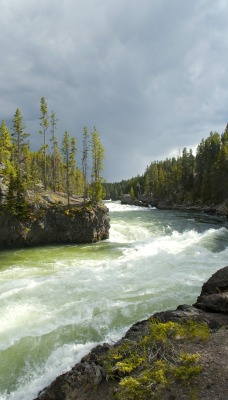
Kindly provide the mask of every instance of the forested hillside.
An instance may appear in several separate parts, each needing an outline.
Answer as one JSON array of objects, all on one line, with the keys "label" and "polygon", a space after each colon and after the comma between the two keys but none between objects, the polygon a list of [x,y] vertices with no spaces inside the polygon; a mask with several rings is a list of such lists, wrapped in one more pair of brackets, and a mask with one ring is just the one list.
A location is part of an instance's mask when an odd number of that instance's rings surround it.
[{"label": "forested hillside", "polygon": [[228,123],[225,130],[220,136],[217,132],[211,132],[209,136],[201,141],[197,148],[196,155],[194,155],[191,149],[184,148],[180,156],[167,159],[163,161],[155,161],[150,164],[143,175],[119,182],[110,184],[108,183],[104,185],[108,196],[112,198],[118,197],[128,192],[132,198],[136,198],[140,195],[144,194],[149,195],[152,193],[154,197],[160,200],[169,200],[169,202],[190,203],[194,203],[199,202],[205,204],[219,203],[228,198]]},{"label": "forested hillside", "polygon": [[43,96],[40,103],[40,113],[37,119],[37,137],[40,133],[40,149],[37,151],[31,151],[29,140],[31,135],[27,131],[24,125],[21,111],[17,108],[12,119],[12,127],[11,131],[3,120],[0,127],[0,177],[1,185],[5,188],[6,194],[4,203],[1,208],[14,214],[19,215],[25,212],[27,200],[27,194],[30,190],[34,202],[38,201],[38,193],[40,188],[52,190],[54,192],[65,192],[69,201],[70,196],[75,195],[83,196],[85,201],[88,197],[94,204],[103,198],[102,175],[104,156],[104,149],[101,143],[98,132],[95,127],[90,134],[85,126],[82,136],[83,147],[82,156],[78,155],[76,138],[70,135],[67,130],[63,134],[59,144],[56,133],[58,120],[54,112],[49,113],[47,102]]}]

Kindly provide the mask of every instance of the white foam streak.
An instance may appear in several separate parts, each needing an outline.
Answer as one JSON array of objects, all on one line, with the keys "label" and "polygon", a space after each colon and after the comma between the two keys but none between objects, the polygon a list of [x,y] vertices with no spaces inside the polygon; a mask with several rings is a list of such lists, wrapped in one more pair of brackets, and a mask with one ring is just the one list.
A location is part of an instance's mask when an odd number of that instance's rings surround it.
[{"label": "white foam streak", "polygon": [[6,397],[1,398],[4,400],[20,400],[31,399],[36,397],[37,393],[45,387],[59,375],[71,369],[75,363],[79,362],[81,358],[90,352],[92,348],[98,344],[94,342],[92,343],[86,343],[85,345],[79,344],[64,345],[63,347],[56,349],[46,361],[45,365],[35,368],[32,371],[30,366],[28,366],[28,370],[27,379],[25,376],[25,381],[20,385],[17,391]]},{"label": "white foam streak", "polygon": [[[168,254],[177,254],[182,252],[193,245],[198,242],[203,235],[201,235],[194,231],[185,232],[182,234],[176,231],[175,231],[169,236],[162,236],[158,238],[154,239],[154,238],[149,241],[149,243],[144,243],[134,246],[132,257],[135,258],[147,257],[156,255],[160,253],[166,252]],[[125,254],[130,252],[126,249]],[[130,251],[132,254],[132,249]]]},{"label": "white foam streak", "polygon": [[[50,248],[28,249],[12,254],[12,264],[10,265],[8,257],[4,266],[4,253],[1,257],[2,265],[0,291],[0,348],[6,360],[0,372],[9,380],[8,389],[5,385],[4,378],[0,382],[0,400],[30,400],[36,396],[38,391],[47,385],[59,374],[67,370],[95,345],[104,341],[112,342],[118,340],[133,323],[163,309],[173,308],[180,304],[193,302],[198,295],[203,282],[220,267],[227,265],[228,253],[228,232],[226,228],[212,223],[208,226],[206,222],[195,222],[194,218],[185,217],[135,206],[124,206],[117,203],[109,203],[111,218],[110,239],[101,243],[78,246],[62,246]],[[11,358],[18,369],[13,386],[7,375],[11,368]]]},{"label": "white foam streak", "polygon": [[110,212],[121,212],[139,211],[144,211],[142,212],[153,210],[157,208],[151,207],[146,207],[130,205],[124,205],[119,202],[111,202],[113,203],[108,203],[106,204]]}]

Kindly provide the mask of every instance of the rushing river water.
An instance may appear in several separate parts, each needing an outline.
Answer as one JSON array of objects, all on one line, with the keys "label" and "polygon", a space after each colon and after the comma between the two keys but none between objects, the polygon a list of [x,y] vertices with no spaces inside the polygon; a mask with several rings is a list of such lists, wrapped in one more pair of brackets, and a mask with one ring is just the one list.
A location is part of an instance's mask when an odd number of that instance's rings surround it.
[{"label": "rushing river water", "polygon": [[117,203],[108,203],[111,220],[110,240],[91,245],[53,246],[28,249],[4,251],[0,252],[0,400],[30,400],[59,374],[71,367],[96,344],[106,341],[111,343],[119,339],[133,323],[150,315],[155,312],[175,307],[185,303],[192,304],[200,292],[202,284],[218,269],[227,265],[228,257],[228,225],[224,220],[207,216],[200,213],[165,211],[129,206],[123,206]]}]

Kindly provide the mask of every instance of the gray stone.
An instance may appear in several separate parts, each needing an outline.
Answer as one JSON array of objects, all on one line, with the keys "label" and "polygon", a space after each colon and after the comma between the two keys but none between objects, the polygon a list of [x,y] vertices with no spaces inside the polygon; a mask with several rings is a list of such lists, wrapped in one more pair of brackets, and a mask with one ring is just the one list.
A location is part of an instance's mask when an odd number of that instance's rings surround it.
[{"label": "gray stone", "polygon": [[196,307],[204,310],[216,312],[228,313],[228,265],[215,273],[211,277],[203,286],[200,296],[197,298],[197,302],[193,305]]},{"label": "gray stone", "polygon": [[42,245],[55,244],[65,244],[88,243],[96,242],[108,238],[110,225],[107,207],[98,205],[88,209],[82,208],[77,208],[68,210],[67,208],[57,208],[39,209],[34,213],[33,217],[21,220],[14,216],[4,214],[0,216],[0,248]]}]

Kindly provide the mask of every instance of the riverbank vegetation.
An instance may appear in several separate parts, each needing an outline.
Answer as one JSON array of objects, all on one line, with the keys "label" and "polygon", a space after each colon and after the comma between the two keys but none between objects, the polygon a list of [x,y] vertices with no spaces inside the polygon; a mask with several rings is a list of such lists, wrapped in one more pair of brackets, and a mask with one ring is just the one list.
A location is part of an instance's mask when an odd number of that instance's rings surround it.
[{"label": "riverbank vegetation", "polygon": [[188,342],[203,341],[209,339],[209,329],[206,323],[197,322],[191,319],[179,323],[171,321],[164,323],[151,317],[148,331],[146,335],[141,337],[137,342],[130,340],[122,341],[120,345],[115,345],[107,354],[104,361],[104,366],[106,373],[106,379],[120,380],[116,393],[117,400],[136,400],[157,399],[162,398],[163,392],[179,384],[185,384],[192,396],[196,389],[194,383],[194,379],[199,375],[202,370],[200,363],[200,355],[197,353],[187,352],[182,349],[182,344],[185,343],[185,349]]},{"label": "riverbank vegetation", "polygon": [[60,144],[56,134],[58,118],[54,112],[49,113],[47,102],[43,96],[40,103],[40,115],[38,118],[38,126],[37,133],[40,133],[40,147],[38,151],[31,150],[29,141],[31,134],[27,132],[23,122],[23,116],[18,107],[16,110],[12,122],[12,127],[11,131],[3,120],[0,126],[0,174],[1,192],[5,195],[1,197],[1,211],[13,214],[19,217],[26,215],[29,203],[38,204],[39,202],[40,191],[50,191],[53,193],[61,192],[66,194],[68,206],[69,205],[71,196],[77,196],[83,198],[85,203],[89,200],[95,205],[103,198],[104,194],[102,173],[105,156],[103,147],[98,132],[95,127],[90,134],[85,126],[82,136],[83,146],[81,158],[78,153],[76,138],[70,135],[67,130],[63,133]]},{"label": "riverbank vegetation", "polygon": [[184,148],[181,154],[177,157],[168,158],[163,161],[153,161],[146,169],[143,175],[119,182],[104,184],[105,189],[108,197],[113,198],[117,198],[126,193],[130,194],[132,199],[137,198],[141,195],[149,195],[153,194],[153,197],[162,201],[168,201],[171,203],[184,203],[217,204],[223,202],[228,197],[228,123],[225,130],[221,135],[216,132],[211,132],[209,136],[201,141],[196,150],[196,156],[191,149]]}]

